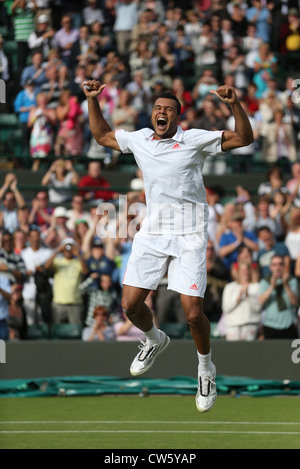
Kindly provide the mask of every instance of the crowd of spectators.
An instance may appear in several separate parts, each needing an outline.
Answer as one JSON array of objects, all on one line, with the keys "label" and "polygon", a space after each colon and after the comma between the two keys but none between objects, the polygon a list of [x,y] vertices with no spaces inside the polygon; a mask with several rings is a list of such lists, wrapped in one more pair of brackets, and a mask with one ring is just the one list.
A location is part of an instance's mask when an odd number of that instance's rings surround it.
[{"label": "crowd of spectators", "polygon": [[[207,289],[204,301],[205,312],[212,323],[218,323],[218,334],[229,340],[244,340],[298,337],[298,323],[300,267],[300,105],[294,80],[300,63],[295,60],[295,52],[300,51],[300,27],[298,2],[242,1],[202,1],[126,0],[122,2],[89,0],[76,2],[15,0],[0,3],[0,15],[8,33],[0,38],[0,75],[7,83],[8,111],[18,113],[24,144],[33,160],[32,170],[41,174],[41,188],[29,202],[19,189],[16,173],[8,173],[0,190],[1,247],[0,252],[0,338],[14,340],[26,338],[26,327],[36,324],[76,323],[84,327],[83,340],[138,340],[142,335],[123,315],[120,305],[123,278],[134,235],[129,228],[135,222],[101,173],[102,166],[115,166],[119,155],[97,145],[89,132],[87,104],[80,85],[86,79],[98,79],[108,85],[99,98],[103,114],[113,128],[139,129],[149,124],[153,98],[164,89],[172,89],[182,104],[182,127],[215,130],[232,129],[234,125],[229,108],[208,92],[223,83],[234,86],[253,127],[255,142],[248,147],[233,152],[235,172],[251,172],[255,153],[259,152],[266,165],[266,182],[258,186],[255,201],[249,189],[238,185],[233,201],[222,203],[221,187],[207,187],[207,200],[209,208],[209,239],[207,253]],[[163,278],[157,293],[152,291],[147,300],[158,324],[175,321],[184,322],[179,295],[166,289],[167,278]],[[127,196],[128,204],[136,204],[142,209],[145,203],[142,176],[138,173]],[[17,74],[13,70],[9,54],[4,54],[7,37],[13,37],[17,45]],[[77,157],[87,155],[86,173],[81,177],[76,168]],[[107,212],[98,210],[101,202],[109,203],[114,216],[107,219]],[[282,168],[290,179],[284,183]],[[284,80],[278,72],[282,67],[285,71]]]}]

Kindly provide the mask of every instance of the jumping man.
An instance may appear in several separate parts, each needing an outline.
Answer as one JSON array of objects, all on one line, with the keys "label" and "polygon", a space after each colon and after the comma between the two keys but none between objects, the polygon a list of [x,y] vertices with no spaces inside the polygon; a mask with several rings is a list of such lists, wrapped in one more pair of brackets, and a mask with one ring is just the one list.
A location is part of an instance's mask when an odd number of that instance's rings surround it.
[{"label": "jumping man", "polygon": [[133,376],[141,375],[151,367],[155,359],[168,345],[170,341],[169,337],[155,326],[151,312],[144,302],[151,290],[156,290],[162,277],[168,273],[168,288],[179,292],[184,313],[196,346],[199,363],[198,368],[199,383],[196,398],[197,409],[201,412],[207,412],[214,404],[217,396],[215,383],[216,369],[211,360],[210,337],[210,324],[203,311],[203,299],[206,287],[206,255],[208,212],[202,174],[203,165],[207,156],[217,156],[236,148],[248,145],[253,142],[253,132],[249,121],[238,99],[234,88],[227,86],[221,86],[215,91],[210,91],[230,106],[235,120],[235,130],[222,132],[193,129],[185,131],[179,126],[181,110],[179,101],[171,92],[162,93],[154,102],[151,118],[153,129],[146,128],[133,132],[122,130],[113,131],[103,117],[99,104],[98,97],[106,86],[95,80],[84,82],[83,87],[88,103],[90,130],[98,144],[120,152],[133,154],[137,163],[143,174],[147,209],[147,216],[143,222],[141,229],[135,236],[123,283],[122,308],[134,325],[144,332],[146,339],[130,367],[130,371]]}]

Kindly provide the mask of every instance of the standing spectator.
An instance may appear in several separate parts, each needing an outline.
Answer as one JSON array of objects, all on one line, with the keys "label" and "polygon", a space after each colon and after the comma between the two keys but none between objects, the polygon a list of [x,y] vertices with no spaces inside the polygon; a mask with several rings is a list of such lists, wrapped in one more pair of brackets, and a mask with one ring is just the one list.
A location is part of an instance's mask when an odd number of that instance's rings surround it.
[{"label": "standing spectator", "polygon": [[11,284],[24,282],[27,274],[26,268],[22,257],[14,252],[14,239],[13,234],[5,231],[2,235],[2,247],[0,250],[0,270],[1,276],[5,276]]},{"label": "standing spectator", "polygon": [[83,10],[82,15],[83,13],[83,18],[84,24],[88,26],[92,24],[96,21],[100,23],[101,25],[104,24],[104,18],[103,11],[98,7],[98,3],[100,3],[96,0],[88,0],[88,4]]},{"label": "standing spectator", "polygon": [[131,75],[136,82],[136,74],[140,73],[145,83],[149,85],[151,77],[151,61],[152,53],[149,47],[149,43],[145,40],[140,40],[136,47],[136,48],[131,51],[128,62],[129,64]]},{"label": "standing spectator", "polygon": [[79,181],[79,176],[77,172],[74,168],[71,160],[58,159],[52,164],[50,168],[44,176],[41,182],[41,186],[49,186],[49,200],[51,204],[62,204],[68,202],[72,199],[72,186],[76,186]]},{"label": "standing spectator", "polygon": [[0,273],[0,339],[5,341],[9,340],[9,330],[8,326],[9,308],[9,303],[11,299],[11,287],[8,279]]},{"label": "standing spectator", "polygon": [[37,289],[35,282],[35,273],[42,270],[44,265],[52,254],[52,250],[43,247],[42,245],[40,233],[38,229],[31,229],[28,238],[29,246],[24,249],[21,253],[21,256],[25,264],[27,271],[27,276],[23,290],[24,306],[26,313],[27,324],[30,325],[38,323],[40,318],[40,312],[37,307],[36,301]]},{"label": "standing spectator", "polygon": [[13,173],[8,173],[5,177],[4,183],[0,191],[0,201],[4,200],[3,201],[0,206],[0,224],[3,228],[12,233],[17,229],[19,225],[17,207],[21,208],[25,206],[25,201],[21,193],[18,189],[17,185],[18,181],[16,177]]},{"label": "standing spectator", "polygon": [[113,199],[115,193],[109,189],[110,187],[108,182],[101,174],[101,166],[99,162],[95,161],[90,161],[88,167],[88,173],[84,177],[83,175],[78,184],[79,193],[84,197],[85,201],[107,201]]},{"label": "standing spectator", "polygon": [[40,168],[41,159],[47,158],[51,152],[54,135],[54,130],[56,123],[56,114],[54,110],[47,107],[49,99],[45,93],[39,93],[36,97],[36,106],[31,109],[28,120],[28,127],[31,128],[30,143],[30,153],[33,160],[32,171],[36,171]]},{"label": "standing spectator", "polygon": [[237,340],[248,341],[255,340],[258,336],[258,330],[260,322],[260,318],[261,306],[259,302],[260,285],[259,282],[252,282],[251,277],[251,266],[247,263],[243,262],[238,265],[237,278],[236,280],[227,284],[224,289],[222,300],[222,307],[224,315],[224,321],[226,333],[226,340],[231,341]]},{"label": "standing spectator", "polygon": [[47,229],[48,229],[51,223],[51,217],[53,213],[54,209],[49,206],[49,196],[47,190],[39,190],[32,201],[32,206],[29,217],[29,223],[35,225],[39,228],[42,233]]},{"label": "standing spectator", "polygon": [[268,8],[264,7],[262,0],[253,0],[252,3],[253,6],[246,11],[246,18],[250,24],[254,24],[257,29],[256,36],[266,43],[270,43],[271,25],[271,16]]},{"label": "standing spectator", "polygon": [[292,207],[290,212],[289,221],[289,226],[285,240],[285,243],[290,253],[292,261],[291,271],[293,272],[295,264],[297,258],[300,253],[300,207]]},{"label": "standing spectator", "polygon": [[29,2],[26,0],[15,0],[12,5],[12,10],[14,29],[14,39],[17,44],[17,55],[18,69],[22,70],[26,64],[26,60],[29,54],[28,39],[31,33],[35,28],[34,18],[37,7],[36,0]]},{"label": "standing spectator", "polygon": [[[259,127],[256,120],[252,117],[249,111],[249,108],[246,102],[241,100],[242,106],[247,115],[251,125],[253,132],[254,138],[254,142],[247,146],[242,148],[236,149],[231,152],[234,158],[233,166],[234,172],[251,172],[253,164],[253,160],[256,150],[256,143],[260,135]],[[231,116],[227,121],[226,127],[230,130],[234,130],[235,122],[234,118]]]},{"label": "standing spectator", "polygon": [[249,247],[252,251],[258,251],[258,246],[257,237],[253,231],[244,231],[242,225],[244,217],[243,213],[240,211],[236,211],[233,215],[229,225],[230,231],[222,234],[220,239],[219,246],[219,253],[228,269],[231,267],[232,263],[236,262],[238,253],[238,250],[241,245],[245,245]]},{"label": "standing spectator", "polygon": [[125,0],[122,3],[118,1],[115,5],[116,17],[113,29],[115,35],[117,51],[123,57],[127,57],[130,49],[131,36],[131,32],[136,24],[138,23],[138,8],[136,0]]},{"label": "standing spectator", "polygon": [[11,287],[11,298],[9,304],[9,314],[8,318],[9,336],[9,340],[21,340],[26,338],[27,328],[26,313],[23,304],[22,289],[22,285],[18,284],[13,284]]},{"label": "standing spectator", "polygon": [[61,93],[58,108],[57,106],[56,113],[59,126],[54,146],[55,150],[55,155],[58,156],[66,155],[71,156],[81,155],[83,150],[83,126],[80,118],[81,118],[82,111],[77,99],[75,96],[71,96],[71,93],[69,89],[64,89]]},{"label": "standing spectator", "polygon": [[36,94],[40,91],[41,87],[47,80],[45,70],[43,66],[43,57],[42,53],[38,52],[34,52],[31,61],[31,65],[27,66],[23,69],[20,82],[21,86],[24,86],[27,80],[32,80]]},{"label": "standing spectator", "polygon": [[105,245],[101,239],[96,237],[92,242],[92,245],[90,251],[90,255],[88,256],[86,261],[88,268],[90,274],[96,273],[101,276],[102,275],[107,275],[112,276],[116,266],[114,261],[114,257],[113,250],[109,247],[105,249]]},{"label": "standing spectator", "polygon": [[130,95],[130,103],[137,113],[137,131],[141,128],[149,126],[150,117],[151,113],[152,93],[150,86],[145,82],[144,78],[144,74],[142,70],[136,70],[133,74],[133,80],[126,85],[126,89]]},{"label": "standing spectator", "polygon": [[60,244],[65,238],[70,237],[71,237],[73,233],[68,229],[67,224],[68,218],[67,209],[63,206],[57,206],[54,210],[51,221],[51,224],[48,230],[42,235],[47,236],[52,232],[55,231],[57,235],[59,243]]},{"label": "standing spectator", "polygon": [[173,42],[172,47],[177,59],[177,72],[182,76],[188,76],[190,72],[190,68],[186,66],[188,63],[192,63],[193,57],[193,49],[192,44],[189,38],[185,33],[184,25],[177,25],[176,33],[173,38]]},{"label": "standing spectator", "polygon": [[297,338],[297,330],[295,325],[296,321],[295,307],[297,306],[299,293],[296,278],[289,275],[284,269],[284,264],[282,256],[274,255],[271,260],[270,267],[271,273],[269,277],[265,278],[260,281],[260,294],[259,301],[264,311],[263,320],[263,333],[265,339],[293,339]]},{"label": "standing spectator", "polygon": [[36,28],[29,36],[28,41],[28,45],[31,52],[41,52],[43,56],[43,60],[47,59],[49,52],[52,48],[53,44],[53,39],[55,32],[49,25],[49,19],[47,15],[41,14],[37,19],[37,23]]},{"label": "standing spectator", "polygon": [[224,212],[223,206],[220,202],[220,191],[218,187],[206,187],[206,199],[208,206],[208,236],[210,240],[214,243],[214,247],[217,251],[218,248],[218,244],[216,240],[216,232],[220,222],[222,216]]},{"label": "standing spectator", "polygon": [[83,304],[82,297],[79,288],[83,275],[87,274],[88,270],[84,260],[81,256],[72,238],[66,238],[61,244],[57,251],[49,258],[45,265],[47,270],[53,269],[53,303],[54,323],[61,323],[67,321],[73,324],[82,324]]},{"label": "standing spectator", "polygon": [[239,248],[238,253],[237,260],[236,262],[232,264],[230,272],[232,281],[237,279],[238,268],[241,263],[246,263],[250,266],[251,272],[251,282],[258,282],[260,279],[260,273],[259,269],[258,264],[254,259],[254,256],[252,251],[246,246],[242,246]]},{"label": "standing spectator", "polygon": [[296,159],[296,147],[292,125],[284,122],[284,111],[281,109],[273,109],[274,121],[266,124],[262,133],[263,136],[262,157],[264,161],[274,163],[282,163],[284,167],[285,171],[290,171],[290,166]]},{"label": "standing spectator", "polygon": [[268,195],[271,199],[277,190],[281,190],[282,192],[287,193],[288,192],[285,186],[283,178],[283,172],[281,168],[277,165],[271,165],[267,171],[266,176],[266,181],[261,183],[258,187],[258,192],[257,192],[259,196],[264,195]]},{"label": "standing spectator", "polygon": [[87,279],[80,284],[79,288],[82,295],[87,295],[87,312],[85,322],[87,326],[92,326],[93,322],[93,314],[95,307],[99,305],[105,307],[107,311],[109,319],[111,323],[115,322],[115,318],[118,317],[117,312],[120,305],[120,300],[116,290],[114,289],[111,276],[106,274],[99,275],[98,273],[92,273]]},{"label": "standing spectator", "polygon": [[292,174],[292,178],[289,179],[286,184],[286,187],[292,199],[293,205],[297,207],[300,207],[300,162],[294,162],[292,165],[291,170]]},{"label": "standing spectator", "polygon": [[70,208],[67,212],[68,218],[67,226],[71,231],[75,231],[75,225],[78,220],[84,220],[88,222],[89,227],[91,227],[92,223],[92,219],[90,213],[86,210],[84,208],[84,200],[83,196],[79,194],[75,194],[72,199],[71,206],[71,210]]},{"label": "standing spectator", "polygon": [[210,322],[217,322],[220,320],[222,313],[222,298],[224,287],[228,282],[229,276],[229,272],[222,259],[217,254],[214,247],[213,240],[209,239],[208,241],[206,254],[207,276],[207,285],[204,298],[204,307],[208,318]]},{"label": "standing spectator", "polygon": [[270,49],[270,45],[266,43],[262,43],[259,48],[258,54],[254,60],[254,72],[253,81],[257,87],[256,97],[261,98],[266,91],[268,86],[267,83],[270,78],[274,78],[276,74],[277,70],[277,61],[276,57]]},{"label": "standing spectator", "polygon": [[18,115],[21,126],[22,132],[22,144],[24,152],[27,153],[29,150],[30,134],[31,132],[28,126],[28,120],[30,112],[36,105],[36,92],[34,88],[34,84],[31,79],[27,79],[24,85],[24,89],[19,92],[16,97],[14,103],[14,110]]},{"label": "standing spectator", "polygon": [[289,251],[287,247],[284,242],[277,242],[271,230],[268,226],[261,226],[257,232],[260,248],[259,248],[257,261],[259,266],[260,273],[261,279],[267,276],[271,273],[270,268],[271,259],[275,254],[282,257],[284,264],[284,268],[285,272],[290,273],[291,271],[291,259]]},{"label": "standing spectator", "polygon": [[74,44],[79,38],[79,30],[72,27],[72,19],[70,15],[64,15],[61,20],[61,28],[55,33],[54,40],[54,46],[60,50],[60,56],[65,64],[69,67],[72,67],[71,58],[71,51]]},{"label": "standing spectator", "polygon": [[182,78],[174,78],[172,84],[172,90],[181,104],[181,114],[184,119],[186,111],[194,105],[194,100],[191,92],[185,88],[184,82]]},{"label": "standing spectator", "polygon": [[[13,243],[14,247],[13,252],[16,254],[20,255],[23,249],[25,249],[26,245],[26,232],[24,231],[19,227],[18,229],[14,231],[13,236]],[[29,215],[29,210],[26,206],[27,212]],[[20,211],[21,210],[17,211],[20,212]]]}]

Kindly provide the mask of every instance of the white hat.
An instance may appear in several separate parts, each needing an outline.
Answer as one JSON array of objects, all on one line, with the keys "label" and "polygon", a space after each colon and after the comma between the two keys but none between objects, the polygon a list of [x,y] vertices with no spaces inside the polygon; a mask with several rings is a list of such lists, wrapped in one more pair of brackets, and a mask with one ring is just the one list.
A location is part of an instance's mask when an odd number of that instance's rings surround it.
[{"label": "white hat", "polygon": [[61,207],[56,207],[54,211],[54,217],[60,217],[69,218],[67,210],[65,207],[59,206]]},{"label": "white hat", "polygon": [[48,16],[44,14],[43,14],[39,16],[37,22],[39,24],[44,23],[48,23],[49,19],[48,21]]},{"label": "white hat", "polygon": [[64,239],[61,243],[62,246],[70,245],[74,246],[76,244],[74,239],[70,237],[68,237]]}]

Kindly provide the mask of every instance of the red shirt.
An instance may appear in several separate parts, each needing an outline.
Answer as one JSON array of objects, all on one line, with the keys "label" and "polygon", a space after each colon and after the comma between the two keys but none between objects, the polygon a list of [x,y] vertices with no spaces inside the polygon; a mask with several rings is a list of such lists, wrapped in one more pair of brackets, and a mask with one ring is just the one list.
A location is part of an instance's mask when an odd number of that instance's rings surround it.
[{"label": "red shirt", "polygon": [[94,196],[93,195],[94,199],[102,199],[106,201],[112,199],[114,192],[110,190],[104,190],[96,189],[97,188],[101,187],[102,188],[109,188],[110,186],[108,182],[105,178],[100,176],[100,177],[95,179],[88,175],[82,177],[79,182],[78,187],[80,189],[87,187],[95,187],[95,189],[95,190],[90,189],[78,191],[84,198],[87,193],[92,192],[93,192]]}]

